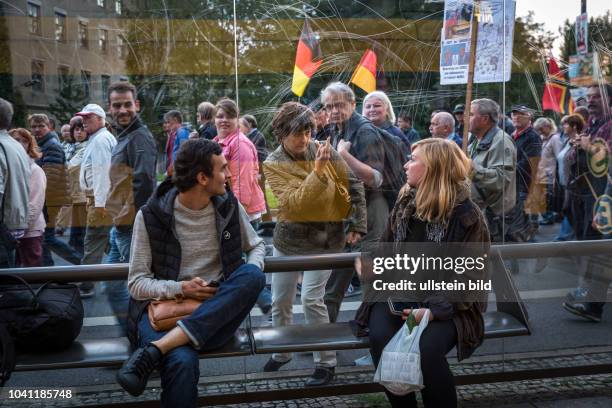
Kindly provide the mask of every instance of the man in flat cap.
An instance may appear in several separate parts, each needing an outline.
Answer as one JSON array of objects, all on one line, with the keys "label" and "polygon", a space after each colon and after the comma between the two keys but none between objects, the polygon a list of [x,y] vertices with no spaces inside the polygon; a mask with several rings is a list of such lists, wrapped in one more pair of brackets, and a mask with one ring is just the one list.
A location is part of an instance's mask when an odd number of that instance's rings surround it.
[{"label": "man in flat cap", "polygon": [[541,139],[532,125],[534,111],[524,105],[513,105],[511,113],[511,120],[516,130],[511,134],[516,147],[517,155],[516,178],[517,205],[515,209],[516,215],[512,221],[509,234],[516,241],[520,242],[530,240],[538,229],[537,221],[539,210],[535,204],[537,198],[532,193],[536,174],[542,150],[542,144]]}]

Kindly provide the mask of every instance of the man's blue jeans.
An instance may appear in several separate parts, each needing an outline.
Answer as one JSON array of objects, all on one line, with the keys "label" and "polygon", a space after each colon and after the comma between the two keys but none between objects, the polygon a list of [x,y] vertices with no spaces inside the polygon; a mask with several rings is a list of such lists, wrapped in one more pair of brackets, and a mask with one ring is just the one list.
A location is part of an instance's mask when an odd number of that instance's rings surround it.
[{"label": "man's blue jeans", "polygon": [[[160,369],[162,390],[161,399],[161,407],[196,407],[198,394],[197,387],[199,376],[199,360],[198,351],[214,350],[226,344],[232,337],[254,305],[258,296],[265,284],[265,278],[263,273],[257,266],[250,264],[245,264],[236,269],[227,280],[221,282],[218,292],[211,298],[202,303],[189,317],[180,321],[178,326],[183,329],[190,339],[190,344],[176,348],[164,355]],[[167,332],[157,332],[151,329],[146,310],[138,325],[140,346],[144,346],[152,341],[157,340],[164,336]]]},{"label": "man's blue jeans", "polygon": [[[119,281],[118,280],[105,282],[107,297],[113,311],[119,322],[123,334],[125,334],[127,329],[127,316],[129,300],[130,296],[127,287],[127,281],[123,280]],[[130,250],[131,246],[132,232],[121,232],[114,227],[110,230],[109,239],[110,249],[104,260],[105,264],[122,263],[128,263],[130,258]]]}]

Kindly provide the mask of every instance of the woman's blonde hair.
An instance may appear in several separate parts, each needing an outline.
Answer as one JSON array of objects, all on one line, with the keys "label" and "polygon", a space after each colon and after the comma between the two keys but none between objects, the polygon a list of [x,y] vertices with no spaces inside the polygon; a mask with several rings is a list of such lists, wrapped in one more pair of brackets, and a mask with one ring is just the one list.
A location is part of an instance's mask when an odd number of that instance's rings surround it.
[{"label": "woman's blonde hair", "polygon": [[469,175],[471,167],[470,161],[466,155],[455,142],[437,138],[430,138],[419,141],[412,146],[412,152],[418,151],[419,156],[425,166],[425,171],[416,192],[416,215],[420,218],[429,222],[448,222],[454,207],[458,204],[459,193],[463,190],[469,194]]}]

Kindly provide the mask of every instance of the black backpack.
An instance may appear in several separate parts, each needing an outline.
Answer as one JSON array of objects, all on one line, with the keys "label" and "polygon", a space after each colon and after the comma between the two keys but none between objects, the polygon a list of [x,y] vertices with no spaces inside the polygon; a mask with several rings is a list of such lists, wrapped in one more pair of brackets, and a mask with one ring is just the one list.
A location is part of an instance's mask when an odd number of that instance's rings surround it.
[{"label": "black backpack", "polygon": [[375,126],[368,120],[363,117],[363,121],[359,124],[358,131],[363,125],[370,124],[378,132],[383,143],[384,153],[384,157],[383,180],[381,188],[384,196],[387,201],[390,210],[394,207],[399,191],[406,183],[406,175],[403,167],[407,160],[407,153],[400,138],[386,131]]},{"label": "black backpack", "polygon": [[15,347],[32,352],[50,350],[60,350],[69,347],[80,332],[83,322],[84,313],[79,291],[77,285],[50,282],[37,286],[32,286],[18,276],[0,273],[0,385],[7,381],[15,364]]},{"label": "black backpack", "polygon": [[389,211],[393,208],[397,199],[399,191],[407,182],[404,166],[407,160],[404,150],[404,145],[400,138],[382,129],[377,128],[384,144],[385,154],[385,162],[383,176],[383,193],[389,205]]}]

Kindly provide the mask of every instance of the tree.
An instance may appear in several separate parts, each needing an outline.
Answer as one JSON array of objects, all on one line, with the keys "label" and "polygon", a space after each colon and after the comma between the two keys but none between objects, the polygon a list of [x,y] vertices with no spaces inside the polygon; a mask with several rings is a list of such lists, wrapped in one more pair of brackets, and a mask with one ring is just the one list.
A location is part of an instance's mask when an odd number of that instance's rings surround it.
[{"label": "tree", "polygon": [[[589,51],[601,49],[608,49],[612,41],[612,12],[608,11],[604,16],[590,17],[588,31]],[[563,38],[563,43],[561,49],[561,59],[565,61],[569,61],[569,56],[576,54],[575,33],[575,23],[567,19],[559,29],[559,32]]]},{"label": "tree", "polygon": [[75,113],[80,111],[84,105],[88,102],[88,100],[83,89],[83,85],[81,81],[76,81],[74,75],[69,75],[60,80],[60,86],[59,93],[54,102],[49,105],[49,112],[57,119],[59,124],[64,124],[68,123]]}]

